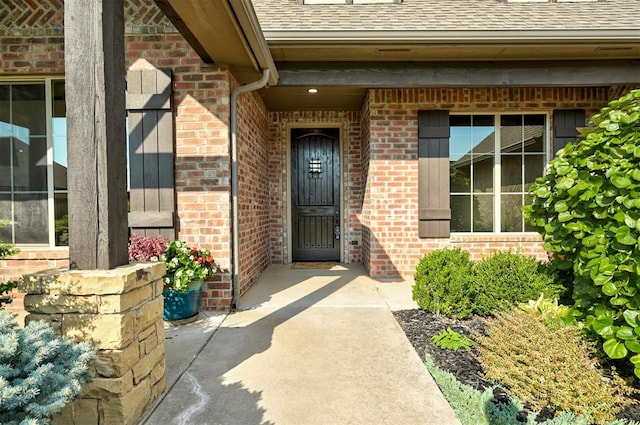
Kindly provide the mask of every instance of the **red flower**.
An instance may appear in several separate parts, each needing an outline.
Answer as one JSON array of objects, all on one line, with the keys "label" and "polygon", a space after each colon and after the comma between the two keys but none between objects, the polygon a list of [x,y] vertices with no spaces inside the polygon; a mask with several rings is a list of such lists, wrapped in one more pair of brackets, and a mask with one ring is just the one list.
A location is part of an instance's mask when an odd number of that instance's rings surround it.
[{"label": "red flower", "polygon": [[210,264],[214,263],[213,262],[213,258],[209,256],[209,257],[206,258],[206,262]]},{"label": "red flower", "polygon": [[197,257],[196,261],[200,264],[202,264],[204,261],[205,260],[201,257]]},{"label": "red flower", "polygon": [[196,248],[192,248],[191,251],[192,254],[196,254],[198,251],[198,249]]}]

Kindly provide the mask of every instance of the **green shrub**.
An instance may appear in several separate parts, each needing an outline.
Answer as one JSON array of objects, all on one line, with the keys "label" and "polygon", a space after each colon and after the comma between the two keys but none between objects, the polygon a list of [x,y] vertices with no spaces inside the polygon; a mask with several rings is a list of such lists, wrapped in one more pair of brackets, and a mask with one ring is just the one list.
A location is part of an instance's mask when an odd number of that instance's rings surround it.
[{"label": "green shrub", "polygon": [[461,348],[468,349],[473,346],[475,342],[461,334],[448,327],[448,328],[435,335],[431,339],[432,343],[436,346],[443,349],[447,349],[455,351],[459,350]]},{"label": "green shrub", "polygon": [[63,407],[81,394],[82,385],[90,381],[90,365],[95,355],[95,349],[86,343],[76,344],[70,340],[57,336],[46,322],[32,321],[23,329],[18,329],[10,312],[0,311],[0,423],[5,425],[48,424],[51,417],[60,412]]},{"label": "green shrub", "polygon": [[436,250],[424,256],[419,262],[414,276],[415,282],[413,289],[413,298],[421,308],[433,313],[461,319],[471,317],[471,306],[469,297],[470,279],[472,272],[472,263],[467,252],[457,248]]},{"label": "green shrub", "polygon": [[604,352],[613,359],[629,359],[635,366],[635,375],[640,376],[640,219],[640,90],[636,90],[611,103],[591,119],[592,128],[582,130],[575,144],[568,144],[550,164],[546,173],[530,188],[533,198],[532,204],[524,208],[528,219],[543,235],[546,249],[554,251],[559,268],[573,269],[575,276],[574,300],[576,309],[581,312],[587,327],[600,339]]},{"label": "green shrub", "polygon": [[473,312],[483,316],[488,316],[495,312],[508,310],[517,304],[533,299],[537,299],[542,294],[551,297],[556,297],[566,290],[562,287],[554,283],[554,277],[549,274],[545,265],[541,264],[533,258],[525,256],[517,252],[505,251],[496,251],[475,264],[473,271],[473,277],[471,289],[471,296]]},{"label": "green shrub", "polygon": [[614,419],[618,410],[631,402],[630,395],[635,391],[614,373],[608,379],[604,379],[594,355],[576,326],[566,326],[559,320],[552,322],[531,312],[517,309],[508,313],[500,313],[486,322],[486,336],[478,336],[478,359],[483,367],[486,377],[506,387],[511,395],[524,402],[528,402],[536,410],[548,405],[559,411],[570,411],[578,415],[589,414],[596,423],[603,423]]}]

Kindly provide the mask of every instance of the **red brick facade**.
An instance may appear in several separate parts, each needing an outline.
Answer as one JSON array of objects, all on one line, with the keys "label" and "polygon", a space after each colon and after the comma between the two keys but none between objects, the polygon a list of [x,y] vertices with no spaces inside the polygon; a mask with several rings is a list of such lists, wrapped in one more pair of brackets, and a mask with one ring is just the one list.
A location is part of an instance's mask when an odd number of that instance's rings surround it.
[{"label": "red brick facade", "polygon": [[[340,129],[341,149],[342,260],[348,263],[363,263],[373,278],[413,275],[418,259],[430,250],[448,246],[456,246],[469,250],[475,260],[494,249],[521,247],[525,253],[544,259],[546,255],[538,235],[458,234],[446,239],[418,239],[417,113],[423,109],[445,109],[455,112],[538,111],[548,113],[555,109],[586,109],[589,116],[625,90],[591,86],[587,88],[550,88],[370,89],[359,111],[269,112],[257,93],[241,94],[238,105],[239,203],[240,289],[243,294],[268,265],[286,263],[290,261],[289,149],[291,129],[301,127],[334,127]],[[237,83],[228,68],[203,64],[195,52],[162,14],[152,0],[126,1],[126,59],[128,69],[172,69],[173,75],[175,130],[175,181],[179,238],[211,250],[221,270],[204,290],[203,309],[228,308],[232,295],[230,271],[231,265],[230,153],[229,148],[230,92]],[[55,0],[36,2],[20,0],[24,5],[1,16],[0,25],[0,77],[20,78],[31,75],[64,76],[64,55],[61,1]],[[30,249],[0,263],[0,279],[15,278],[24,273],[68,265],[68,251],[63,248]]]},{"label": "red brick facade", "polygon": [[238,213],[239,227],[239,268],[241,272],[239,278],[240,294],[244,293],[257,279],[262,272],[270,263],[270,224],[269,181],[267,177],[269,172],[268,117],[266,108],[258,94],[254,92],[242,94],[238,97],[238,137],[239,209]]},{"label": "red brick facade", "polygon": [[370,90],[368,98],[363,106],[363,126],[369,127],[369,138],[363,137],[363,152],[368,152],[369,168],[363,173],[366,183],[363,211],[367,211],[363,224],[363,232],[369,240],[362,242],[366,246],[365,263],[372,277],[384,277],[413,274],[419,258],[429,251],[448,246],[456,246],[470,251],[475,260],[493,250],[521,247],[523,252],[546,260],[539,236],[534,234],[510,235],[478,234],[460,235],[447,239],[424,239],[418,237],[418,213],[417,114],[420,109],[445,109],[455,112],[543,111],[550,112],[554,109],[586,109],[588,117],[608,103],[609,97],[608,88],[472,88],[450,89],[429,88],[421,89],[382,89]]},{"label": "red brick facade", "polygon": [[[171,69],[173,73],[173,105],[175,113],[175,180],[179,238],[193,244],[210,249],[221,270],[203,292],[203,307],[209,309],[226,308],[230,303],[231,294],[230,265],[230,238],[231,220],[229,199],[230,195],[229,118],[229,97],[233,77],[226,68],[204,64],[200,58],[151,0],[126,1],[126,24],[125,55],[128,69]],[[38,4],[32,12],[47,17],[36,20],[10,21],[0,33],[0,76],[11,76],[19,80],[21,76],[37,74],[64,76],[64,45],[61,2],[51,1]],[[65,248],[34,250],[0,262],[0,279],[15,278],[24,273],[68,265],[68,252]],[[26,2],[21,10],[30,10],[32,2]],[[39,260],[23,261],[24,254]]]}]

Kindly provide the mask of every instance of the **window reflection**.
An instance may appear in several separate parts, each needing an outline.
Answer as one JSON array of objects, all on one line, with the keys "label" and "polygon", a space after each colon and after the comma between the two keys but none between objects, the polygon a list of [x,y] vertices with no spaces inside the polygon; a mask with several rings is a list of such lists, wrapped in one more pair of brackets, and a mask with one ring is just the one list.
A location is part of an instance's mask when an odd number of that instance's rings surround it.
[{"label": "window reflection", "polygon": [[[525,223],[521,210],[528,188],[543,172],[546,141],[546,116],[542,114],[507,114],[503,115],[450,115],[450,167],[451,207],[452,213],[451,232],[522,232],[530,229]],[[498,226],[495,217],[500,217],[500,226]],[[493,186],[499,182],[497,189]],[[496,152],[497,145],[500,150]],[[495,198],[497,192],[499,199]]]}]

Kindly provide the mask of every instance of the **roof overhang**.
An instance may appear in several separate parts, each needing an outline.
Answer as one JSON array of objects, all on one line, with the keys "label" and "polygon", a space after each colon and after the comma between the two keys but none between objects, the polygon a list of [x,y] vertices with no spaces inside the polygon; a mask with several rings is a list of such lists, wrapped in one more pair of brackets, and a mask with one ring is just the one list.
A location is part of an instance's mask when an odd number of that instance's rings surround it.
[{"label": "roof overhang", "polygon": [[263,69],[270,69],[269,84],[274,85],[278,82],[278,73],[250,0],[155,0],[158,6],[206,63],[214,63],[229,67],[238,81],[242,84],[261,79]]},{"label": "roof overhang", "polygon": [[456,60],[469,61],[492,60],[554,60],[627,59],[640,58],[640,31],[636,29],[614,29],[608,30],[594,29],[590,30],[496,30],[434,31],[425,30],[415,31],[325,31],[295,30],[265,31],[265,36],[275,61],[447,61]]}]

